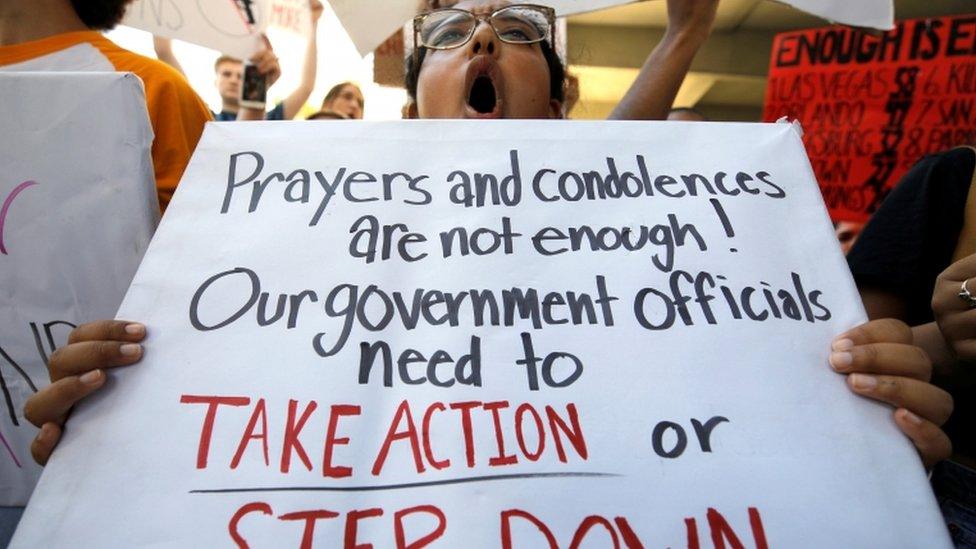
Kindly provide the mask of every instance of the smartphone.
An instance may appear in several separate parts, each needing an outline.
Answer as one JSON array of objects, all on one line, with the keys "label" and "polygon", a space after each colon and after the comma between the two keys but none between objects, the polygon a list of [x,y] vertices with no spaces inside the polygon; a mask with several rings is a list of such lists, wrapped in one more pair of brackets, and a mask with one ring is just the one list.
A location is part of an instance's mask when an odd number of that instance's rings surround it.
[{"label": "smartphone", "polygon": [[267,89],[265,76],[260,74],[257,66],[245,61],[241,90],[240,105],[245,108],[264,109],[266,105],[266,101]]}]

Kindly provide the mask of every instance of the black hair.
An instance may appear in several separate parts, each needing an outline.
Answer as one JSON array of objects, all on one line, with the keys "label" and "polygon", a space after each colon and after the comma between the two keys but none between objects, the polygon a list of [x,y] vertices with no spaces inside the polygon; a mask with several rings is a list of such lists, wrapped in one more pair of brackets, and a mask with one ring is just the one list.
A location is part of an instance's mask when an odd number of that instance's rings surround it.
[{"label": "black hair", "polygon": [[71,0],[73,8],[77,15],[88,28],[94,30],[109,30],[113,28],[121,21],[125,14],[126,7],[133,0]]},{"label": "black hair", "polygon": [[[550,98],[563,103],[564,97],[566,72],[563,63],[548,41],[541,41],[539,45],[548,66],[550,75]],[[416,55],[409,55],[406,60],[405,86],[411,100],[416,102],[417,89],[420,71],[428,49],[417,45],[420,49]]]}]

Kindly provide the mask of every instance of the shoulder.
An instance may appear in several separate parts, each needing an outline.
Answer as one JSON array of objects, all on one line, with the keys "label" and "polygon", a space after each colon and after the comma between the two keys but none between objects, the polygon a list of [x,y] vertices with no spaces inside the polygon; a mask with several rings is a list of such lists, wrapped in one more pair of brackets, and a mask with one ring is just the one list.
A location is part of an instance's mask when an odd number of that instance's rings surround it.
[{"label": "shoulder", "polygon": [[142,80],[145,88],[147,105],[154,122],[159,122],[158,115],[170,118],[173,117],[173,109],[178,109],[179,117],[199,121],[202,129],[202,123],[213,118],[209,109],[193,89],[181,73],[161,61],[140,55],[120,47],[106,38],[102,38],[94,43],[112,63],[118,71],[135,73]]},{"label": "shoulder", "polygon": [[120,47],[106,38],[103,37],[93,43],[112,63],[118,71],[135,73],[143,80],[146,85],[169,85],[179,87],[185,87],[189,90],[189,85],[184,76],[168,65],[158,60],[143,56]]},{"label": "shoulder", "polygon": [[911,204],[921,205],[920,199],[927,201],[935,197],[944,197],[954,201],[960,197],[964,200],[971,184],[976,163],[976,153],[970,148],[962,147],[924,156],[912,167],[893,188],[891,194],[882,205],[882,211],[887,202],[897,203],[904,202]]},{"label": "shoulder", "polygon": [[925,156],[915,164],[910,173],[915,173],[916,177],[936,173],[942,176],[963,176],[968,187],[976,162],[976,152],[973,148],[965,147],[960,147],[938,153]]}]

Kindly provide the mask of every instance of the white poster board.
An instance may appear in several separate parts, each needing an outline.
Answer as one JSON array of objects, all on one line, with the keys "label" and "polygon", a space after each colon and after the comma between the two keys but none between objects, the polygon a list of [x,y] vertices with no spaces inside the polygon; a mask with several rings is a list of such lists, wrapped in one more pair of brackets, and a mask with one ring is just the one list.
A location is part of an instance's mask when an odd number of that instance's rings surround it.
[{"label": "white poster board", "polygon": [[260,48],[260,32],[265,28],[267,17],[264,0],[134,0],[128,8],[121,24],[150,32],[155,35],[181,40],[214,49],[224,54],[241,59],[248,59]]},{"label": "white poster board", "polygon": [[260,0],[264,5],[264,10],[267,15],[267,26],[288,31],[301,36],[310,36],[312,31],[311,12],[309,0]]},{"label": "white poster board", "polygon": [[[417,14],[418,0],[328,0],[362,56],[372,52],[392,34]],[[890,30],[894,25],[894,10],[892,0],[859,0],[855,2],[847,0],[781,0],[785,3],[833,22],[855,26]],[[536,3],[552,6],[560,17],[593,11],[632,2],[630,0],[540,0]]]},{"label": "white poster board", "polygon": [[[585,546],[686,547],[695,539],[738,539],[748,547],[948,547],[948,537],[917,454],[895,426],[889,408],[854,395],[827,364],[830,340],[865,318],[795,128],[786,124],[581,123],[546,121],[330,123],[210,124],[118,315],[148,323],[145,359],[138,366],[112,371],[114,382],[73,416],[16,534],[13,547],[199,546],[304,547],[367,544],[388,547],[506,547],[568,546],[579,537]],[[484,191],[466,205],[466,188]],[[585,235],[575,252],[571,234]]]},{"label": "white poster board", "polygon": [[141,82],[131,74],[103,73],[0,73],[0,117],[4,122],[0,137],[0,271],[3,288],[0,292],[0,427],[0,505],[25,505],[41,469],[32,460],[29,447],[38,430],[23,418],[23,404],[36,390],[48,384],[47,360],[56,347],[64,343],[73,324],[114,315],[142,257],[159,216],[150,153],[152,135]]}]

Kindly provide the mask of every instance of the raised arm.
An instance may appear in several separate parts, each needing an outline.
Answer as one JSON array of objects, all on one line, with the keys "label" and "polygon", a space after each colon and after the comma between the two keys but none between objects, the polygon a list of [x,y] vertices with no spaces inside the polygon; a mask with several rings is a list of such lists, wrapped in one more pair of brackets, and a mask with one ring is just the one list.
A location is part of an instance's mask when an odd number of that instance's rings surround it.
[{"label": "raised arm", "polygon": [[167,64],[185,76],[185,72],[174,54],[172,47],[172,39],[153,35],[153,42],[156,55],[159,60]]},{"label": "raised arm", "polygon": [[718,0],[667,0],[669,22],[664,37],[647,58],[636,79],[624,97],[610,115],[608,119],[629,120],[662,120],[666,118],[682,83],[689,70],[694,57],[709,35],[716,15]]},{"label": "raised arm", "polygon": [[314,88],[317,76],[317,25],[324,8],[322,3],[318,0],[310,0],[311,18],[311,35],[309,36],[303,64],[301,79],[299,86],[288,96],[283,100],[284,119],[289,120],[296,116],[310,96]]}]

